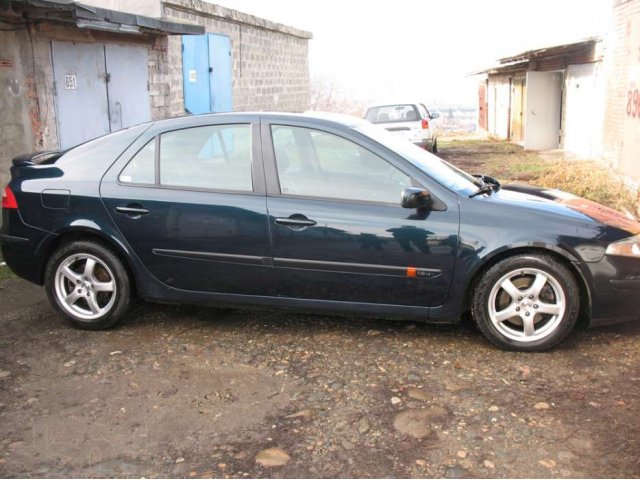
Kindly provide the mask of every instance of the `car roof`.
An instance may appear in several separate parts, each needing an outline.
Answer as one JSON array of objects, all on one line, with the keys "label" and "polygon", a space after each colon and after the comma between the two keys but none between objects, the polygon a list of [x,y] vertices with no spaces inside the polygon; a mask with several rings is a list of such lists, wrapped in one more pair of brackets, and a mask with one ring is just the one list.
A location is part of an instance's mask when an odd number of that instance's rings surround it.
[{"label": "car roof", "polygon": [[385,102],[380,102],[369,104],[367,107],[367,109],[371,108],[387,106],[404,105],[422,105],[426,102],[412,100],[414,101],[399,102],[395,101]]},{"label": "car roof", "polygon": [[157,121],[153,123],[159,126],[166,127],[184,127],[188,125],[203,124],[209,118],[217,120],[223,118],[236,119],[240,121],[257,121],[261,118],[271,122],[276,121],[307,121],[311,124],[322,125],[330,125],[351,128],[355,128],[361,125],[368,125],[368,123],[359,117],[332,112],[309,111],[304,113],[280,112],[238,112],[212,113],[193,115],[186,115]]}]

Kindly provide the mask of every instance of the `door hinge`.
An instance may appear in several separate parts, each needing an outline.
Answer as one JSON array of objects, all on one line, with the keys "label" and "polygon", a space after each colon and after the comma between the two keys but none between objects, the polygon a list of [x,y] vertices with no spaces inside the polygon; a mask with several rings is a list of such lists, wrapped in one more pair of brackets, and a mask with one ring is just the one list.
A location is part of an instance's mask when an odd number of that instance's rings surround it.
[{"label": "door hinge", "polygon": [[109,83],[111,79],[111,75],[110,73],[106,73],[105,75],[105,79],[106,83]]}]

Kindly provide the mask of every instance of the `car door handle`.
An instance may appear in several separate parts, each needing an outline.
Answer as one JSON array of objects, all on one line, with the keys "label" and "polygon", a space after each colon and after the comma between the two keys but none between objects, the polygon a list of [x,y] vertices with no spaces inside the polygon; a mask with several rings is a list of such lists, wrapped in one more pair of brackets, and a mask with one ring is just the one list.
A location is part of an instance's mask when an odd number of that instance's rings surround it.
[{"label": "car door handle", "polygon": [[148,214],[151,212],[149,210],[141,207],[129,206],[124,207],[120,206],[115,208],[115,211],[129,216],[135,217]]},{"label": "car door handle", "polygon": [[276,218],[275,221],[276,224],[295,227],[299,227],[314,226],[317,222],[314,221],[303,216],[299,216],[295,216],[289,217]]}]

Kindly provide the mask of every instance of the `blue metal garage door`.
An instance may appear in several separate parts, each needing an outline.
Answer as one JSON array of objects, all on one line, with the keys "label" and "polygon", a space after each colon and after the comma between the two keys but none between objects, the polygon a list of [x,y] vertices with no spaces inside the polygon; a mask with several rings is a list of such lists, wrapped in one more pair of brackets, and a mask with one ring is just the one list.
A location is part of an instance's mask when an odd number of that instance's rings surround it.
[{"label": "blue metal garage door", "polygon": [[232,98],[232,73],[230,40],[228,36],[215,34],[208,34],[199,36],[182,36],[184,101],[187,112],[194,114],[231,111],[233,107]]},{"label": "blue metal garage door", "polygon": [[211,112],[225,112],[232,111],[233,107],[232,102],[232,80],[231,51],[230,40],[228,36],[213,34],[208,34],[209,54],[209,63],[212,71],[211,78]]}]

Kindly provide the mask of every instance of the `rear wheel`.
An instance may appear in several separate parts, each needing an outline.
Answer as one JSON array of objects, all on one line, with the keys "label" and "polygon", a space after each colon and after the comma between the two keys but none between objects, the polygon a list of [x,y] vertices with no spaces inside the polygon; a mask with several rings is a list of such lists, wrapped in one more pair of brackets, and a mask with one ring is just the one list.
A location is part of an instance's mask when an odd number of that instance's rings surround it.
[{"label": "rear wheel", "polygon": [[109,328],[118,322],[128,309],[131,298],[131,291],[129,277],[122,263],[113,252],[98,243],[87,241],[77,241],[63,246],[55,252],[48,263],[45,275],[45,287],[50,301],[59,312],[78,328],[97,330]]},{"label": "rear wheel", "polygon": [[544,255],[518,255],[498,262],[486,272],[473,291],[472,312],[474,320],[480,330],[492,343],[506,350],[533,351],[541,351],[549,349],[561,342],[571,331],[575,325],[579,314],[579,288],[573,275],[567,268],[552,257]]},{"label": "rear wheel", "polygon": [[437,139],[434,139],[433,145],[432,148],[432,153],[438,153]]}]

